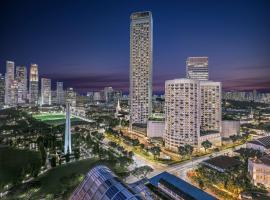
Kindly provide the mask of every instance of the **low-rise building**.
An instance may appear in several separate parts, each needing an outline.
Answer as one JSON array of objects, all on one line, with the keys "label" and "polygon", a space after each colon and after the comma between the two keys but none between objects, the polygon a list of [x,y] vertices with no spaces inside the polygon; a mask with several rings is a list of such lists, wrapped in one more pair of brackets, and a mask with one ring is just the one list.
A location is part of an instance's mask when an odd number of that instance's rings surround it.
[{"label": "low-rise building", "polygon": [[165,123],[164,121],[156,120],[149,120],[147,123],[147,137],[150,138],[159,137],[163,138],[165,129]]},{"label": "low-rise building", "polygon": [[247,142],[246,147],[247,148],[249,148],[261,151],[262,152],[269,153],[270,151],[270,136],[266,136],[266,137],[257,138],[257,139]]},{"label": "low-rise building", "polygon": [[202,147],[201,144],[203,142],[207,140],[212,143],[212,145],[216,146],[220,146],[222,145],[220,133],[211,133],[213,134],[208,134],[202,135],[199,137],[199,141],[200,147]]},{"label": "low-rise building", "polygon": [[167,172],[164,172],[160,174],[149,179],[150,184],[159,190],[157,191],[161,193],[163,193],[166,198],[166,199],[181,200],[215,200],[217,199],[200,189],[177,177]]},{"label": "low-rise building", "polygon": [[270,155],[266,155],[262,157],[258,159],[258,158],[249,159],[248,164],[248,170],[252,179],[252,180],[255,185],[261,184],[269,188],[270,188]]},{"label": "low-rise building", "polygon": [[223,120],[225,121],[222,121],[222,126],[221,137],[224,138],[228,138],[233,135],[236,135],[240,133],[240,121],[227,120]]},{"label": "low-rise building", "polygon": [[222,155],[220,156],[216,156],[218,157],[211,158],[200,163],[203,165],[207,166],[220,172],[224,172],[240,165],[241,163],[240,161],[232,157]]}]

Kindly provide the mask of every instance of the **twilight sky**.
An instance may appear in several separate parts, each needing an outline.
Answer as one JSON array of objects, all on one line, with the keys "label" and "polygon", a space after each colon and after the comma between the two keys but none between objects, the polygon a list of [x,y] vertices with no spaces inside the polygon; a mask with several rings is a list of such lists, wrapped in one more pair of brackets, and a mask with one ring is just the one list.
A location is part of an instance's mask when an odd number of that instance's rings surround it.
[{"label": "twilight sky", "polygon": [[224,89],[270,89],[270,1],[264,0],[171,0],[90,0],[56,0],[25,1],[19,0],[1,0],[0,5],[0,73],[5,73],[5,60],[14,60],[16,65],[25,65],[29,67],[30,63],[38,63],[41,76],[63,81],[66,87],[71,86],[82,92],[99,89],[105,86],[110,86],[128,91],[129,83],[129,17],[132,12],[147,10],[152,11],[154,26],[153,77],[154,91],[164,91],[164,80],[185,77],[185,61],[188,56],[209,56],[210,79],[222,81]]}]

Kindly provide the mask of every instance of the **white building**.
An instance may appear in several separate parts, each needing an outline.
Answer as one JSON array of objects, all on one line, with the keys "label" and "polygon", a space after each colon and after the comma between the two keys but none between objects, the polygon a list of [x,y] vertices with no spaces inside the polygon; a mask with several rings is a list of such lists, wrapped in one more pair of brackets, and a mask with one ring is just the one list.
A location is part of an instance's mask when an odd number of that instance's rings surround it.
[{"label": "white building", "polygon": [[6,61],[6,66],[5,83],[5,103],[6,105],[10,105],[12,104],[11,99],[11,89],[14,79],[14,74],[15,70],[14,65],[15,65],[13,61]]},{"label": "white building", "polygon": [[200,81],[201,104],[201,130],[204,131],[210,131],[218,133],[222,132],[221,131],[221,118],[222,114],[221,103],[221,83],[219,82],[207,81]]},{"label": "white building", "polygon": [[150,138],[159,137],[163,138],[164,137],[165,129],[165,122],[163,121],[156,120],[158,121],[152,120],[148,120],[147,125],[147,137]]},{"label": "white building", "polygon": [[41,78],[41,105],[51,105],[51,79],[43,78]]},{"label": "white building", "polygon": [[270,188],[270,155],[265,155],[259,159],[255,158],[251,159],[249,159],[248,164],[248,170],[251,176],[253,184],[257,185],[260,184],[264,185],[265,187]]},{"label": "white building", "polygon": [[36,64],[31,64],[30,70],[29,81],[29,103],[32,105],[36,105],[38,104],[39,90],[39,80],[38,69],[38,65]]},{"label": "white building", "polygon": [[140,12],[132,13],[131,17],[130,30],[130,129],[132,129],[132,126],[136,124],[146,124],[148,118],[151,114],[152,110],[152,67],[153,37],[153,30],[152,13],[148,11],[146,12]]},{"label": "white building", "polygon": [[18,104],[25,104],[27,99],[27,70],[25,66],[17,66],[16,69],[16,79],[18,86]]},{"label": "white building", "polygon": [[222,121],[222,126],[221,137],[224,138],[228,138],[233,135],[237,135],[240,134],[240,121],[239,121],[226,120]]},{"label": "white building", "polygon": [[200,131],[200,85],[198,80],[188,79],[177,79],[173,80],[169,80],[165,82],[165,147],[171,150],[177,151],[178,147],[187,144],[198,147],[199,143]]},{"label": "white building", "polygon": [[208,57],[188,57],[186,63],[186,77],[190,79],[204,80],[208,80],[209,79],[208,66]]}]

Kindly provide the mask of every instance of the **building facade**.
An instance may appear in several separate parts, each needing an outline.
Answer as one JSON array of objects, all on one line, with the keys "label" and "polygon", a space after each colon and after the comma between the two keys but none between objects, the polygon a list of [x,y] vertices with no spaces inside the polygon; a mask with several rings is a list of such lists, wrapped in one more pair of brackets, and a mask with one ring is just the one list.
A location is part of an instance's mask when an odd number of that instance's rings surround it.
[{"label": "building facade", "polygon": [[253,184],[257,185],[260,184],[264,185],[265,187],[270,188],[270,155],[265,155],[264,157],[258,158],[249,159],[248,164],[248,170],[252,179]]},{"label": "building facade", "polygon": [[29,104],[32,105],[38,105],[39,95],[39,82],[38,65],[36,64],[31,64],[30,68],[29,83]]},{"label": "building facade", "polygon": [[208,66],[208,57],[188,57],[186,63],[186,78],[199,80],[203,80],[207,81],[209,79]]},{"label": "building facade", "polygon": [[16,79],[18,86],[18,104],[25,104],[27,101],[27,70],[25,66],[17,66],[16,69]]},{"label": "building facade", "polygon": [[64,105],[65,103],[65,98],[63,86],[63,82],[57,82],[56,85],[56,94],[57,104],[60,105]]},{"label": "building facade", "polygon": [[240,133],[240,121],[224,120],[222,122],[222,126],[221,137],[224,138],[230,138],[230,136],[235,135],[241,134]]},{"label": "building facade", "polygon": [[4,106],[5,102],[5,78],[1,73],[0,75],[0,108]]},{"label": "building facade", "polygon": [[66,105],[67,103],[69,104],[73,107],[76,107],[76,92],[72,89],[74,88],[67,88],[65,97]]},{"label": "building facade", "polygon": [[130,129],[132,129],[132,126],[136,124],[146,124],[149,116],[151,115],[152,109],[152,64],[153,42],[153,31],[152,12],[136,12],[131,15],[130,32],[130,96]]},{"label": "building facade", "polygon": [[6,61],[6,66],[5,83],[5,103],[6,105],[10,105],[12,104],[11,99],[12,99],[11,94],[12,91],[11,90],[14,80],[14,75],[15,69],[14,65],[16,64],[12,61]]},{"label": "building facade", "polygon": [[51,105],[51,79],[45,78],[41,78],[41,105]]},{"label": "building facade", "polygon": [[165,123],[166,122],[162,121],[149,120],[147,123],[147,137],[149,138],[153,138],[158,137],[162,138],[164,137],[165,127]]},{"label": "building facade", "polygon": [[176,151],[178,150],[178,147],[187,144],[197,147],[199,145],[200,129],[200,88],[199,81],[191,79],[176,79],[174,80],[169,80],[165,82],[165,147],[171,150]]},{"label": "building facade", "polygon": [[201,107],[201,128],[200,126],[201,131],[221,133],[222,110],[221,105],[221,83],[219,82],[207,81],[200,81],[201,104],[200,109]]}]

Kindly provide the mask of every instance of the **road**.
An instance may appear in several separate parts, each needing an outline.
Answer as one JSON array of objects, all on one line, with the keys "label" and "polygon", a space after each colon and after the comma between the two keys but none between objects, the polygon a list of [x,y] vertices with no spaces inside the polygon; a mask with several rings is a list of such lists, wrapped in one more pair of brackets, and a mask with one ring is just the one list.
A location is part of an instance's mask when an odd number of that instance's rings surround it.
[{"label": "road", "polygon": [[[182,179],[186,180],[186,172],[192,169],[197,166],[198,166],[199,163],[205,160],[209,159],[210,156],[214,157],[222,155],[229,153],[231,153],[235,150],[245,147],[245,144],[237,146],[233,149],[234,148],[227,149],[217,152],[215,152],[209,155],[201,156],[203,157],[194,158],[191,160],[186,161],[176,164],[165,167],[162,169],[154,169],[154,171],[148,174],[146,178],[150,178],[159,174],[166,171],[177,176]],[[137,181],[138,179],[135,177],[131,176],[127,178],[127,183],[132,183]]]}]

